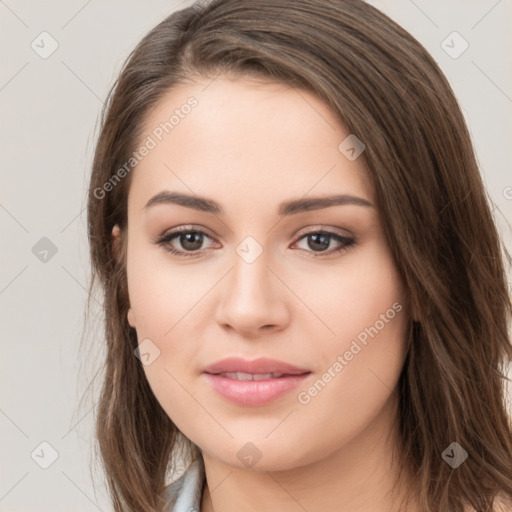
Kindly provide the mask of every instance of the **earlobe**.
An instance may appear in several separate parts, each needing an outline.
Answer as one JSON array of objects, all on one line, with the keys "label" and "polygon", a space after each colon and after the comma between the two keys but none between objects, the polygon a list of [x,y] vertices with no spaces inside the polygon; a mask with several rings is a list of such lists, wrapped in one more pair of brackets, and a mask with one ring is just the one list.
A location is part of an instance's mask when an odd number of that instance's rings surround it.
[{"label": "earlobe", "polygon": [[127,313],[127,317],[129,325],[133,328],[135,328],[135,319],[133,311],[132,307],[131,309],[130,307]]},{"label": "earlobe", "polygon": [[114,225],[112,230],[113,244],[113,251],[114,255],[117,255],[118,250],[119,246],[120,240],[119,241],[120,228],[118,224],[117,224],[115,225]]}]

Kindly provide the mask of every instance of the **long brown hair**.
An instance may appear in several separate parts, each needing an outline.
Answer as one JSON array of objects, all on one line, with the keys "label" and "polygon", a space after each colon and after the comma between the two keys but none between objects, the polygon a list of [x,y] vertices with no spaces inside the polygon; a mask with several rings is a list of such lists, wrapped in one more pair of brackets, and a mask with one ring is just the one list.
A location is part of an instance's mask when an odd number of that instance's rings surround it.
[{"label": "long brown hair", "polygon": [[[507,288],[500,242],[463,116],[448,82],[430,55],[412,36],[381,12],[360,0],[215,0],[176,11],[149,32],[129,56],[104,108],[92,170],[88,200],[88,230],[92,262],[91,293],[99,279],[104,299],[106,354],[97,419],[97,439],[115,511],[158,512],[162,507],[162,493],[169,469],[182,456],[193,459],[199,450],[179,432],[151,392],[140,362],[134,355],[138,337],[127,321],[128,300],[124,236],[115,253],[111,233],[116,223],[124,233],[127,225],[127,198],[132,172],[119,173],[143,137],[142,126],[149,112],[169,90],[195,77],[215,77],[218,73],[259,76],[314,93],[330,107],[343,125],[364,142],[367,167],[375,188],[381,218],[397,267],[408,291],[412,309],[410,347],[399,382],[400,412],[397,422],[401,443],[399,450],[402,467],[413,468],[414,492],[422,512],[460,512],[469,504],[478,512],[490,511],[499,493],[512,497],[512,425],[506,409],[504,386],[507,365],[512,359],[509,331],[512,307]],[[466,461],[455,470],[442,459],[442,452],[454,441],[469,453]]]}]

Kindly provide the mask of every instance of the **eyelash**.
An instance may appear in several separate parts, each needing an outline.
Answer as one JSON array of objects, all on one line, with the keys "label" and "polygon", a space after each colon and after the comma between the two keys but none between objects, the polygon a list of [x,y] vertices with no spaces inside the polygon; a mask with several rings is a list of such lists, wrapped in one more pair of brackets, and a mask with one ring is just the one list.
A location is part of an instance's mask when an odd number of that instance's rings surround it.
[{"label": "eyelash", "polygon": [[[181,227],[161,236],[154,242],[156,245],[163,246],[165,250],[176,256],[184,258],[191,258],[198,257],[202,251],[196,251],[192,252],[188,251],[180,251],[173,248],[168,244],[176,237],[184,233],[191,233],[203,235],[209,238],[212,238],[206,233],[199,229],[192,229],[188,227]],[[315,252],[306,250],[306,252],[311,252],[316,255],[312,257],[317,258],[326,255],[342,252],[355,244],[355,240],[349,237],[345,237],[338,234],[320,229],[311,231],[300,236],[294,243],[296,243],[306,237],[314,234],[321,235],[325,235],[341,243],[341,247],[327,252],[319,252],[315,254]]]}]

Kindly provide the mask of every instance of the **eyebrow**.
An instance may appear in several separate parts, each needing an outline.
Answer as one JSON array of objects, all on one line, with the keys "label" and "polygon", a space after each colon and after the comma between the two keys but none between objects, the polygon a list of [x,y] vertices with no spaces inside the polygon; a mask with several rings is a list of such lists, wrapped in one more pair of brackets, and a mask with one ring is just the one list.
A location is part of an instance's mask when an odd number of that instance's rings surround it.
[{"label": "eyebrow", "polygon": [[[283,202],[279,205],[278,212],[278,216],[288,216],[308,211],[321,209],[339,205],[352,205],[368,207],[373,207],[372,203],[365,199],[357,196],[343,194],[321,197],[313,197],[290,200]],[[211,199],[176,192],[162,191],[157,194],[150,199],[145,206],[145,209],[161,204],[174,204],[218,215],[224,215],[224,210],[218,203]]]}]

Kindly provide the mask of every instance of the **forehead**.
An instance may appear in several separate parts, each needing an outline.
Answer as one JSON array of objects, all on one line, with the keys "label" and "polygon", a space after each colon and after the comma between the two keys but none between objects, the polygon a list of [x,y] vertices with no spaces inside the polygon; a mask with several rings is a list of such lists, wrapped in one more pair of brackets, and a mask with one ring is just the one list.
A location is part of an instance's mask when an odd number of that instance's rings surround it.
[{"label": "forehead", "polygon": [[207,196],[215,196],[220,203],[242,202],[246,208],[257,208],[258,202],[281,202],[284,198],[336,192],[356,194],[371,199],[371,189],[364,163],[364,156],[352,161],[346,158],[338,147],[350,134],[326,105],[311,93],[281,84],[246,78],[235,78],[220,76],[215,79],[203,80],[180,86],[168,92],[151,111],[145,120],[138,148],[145,144],[152,147],[134,168],[128,201],[139,212],[151,196],[163,190],[175,190]]}]

